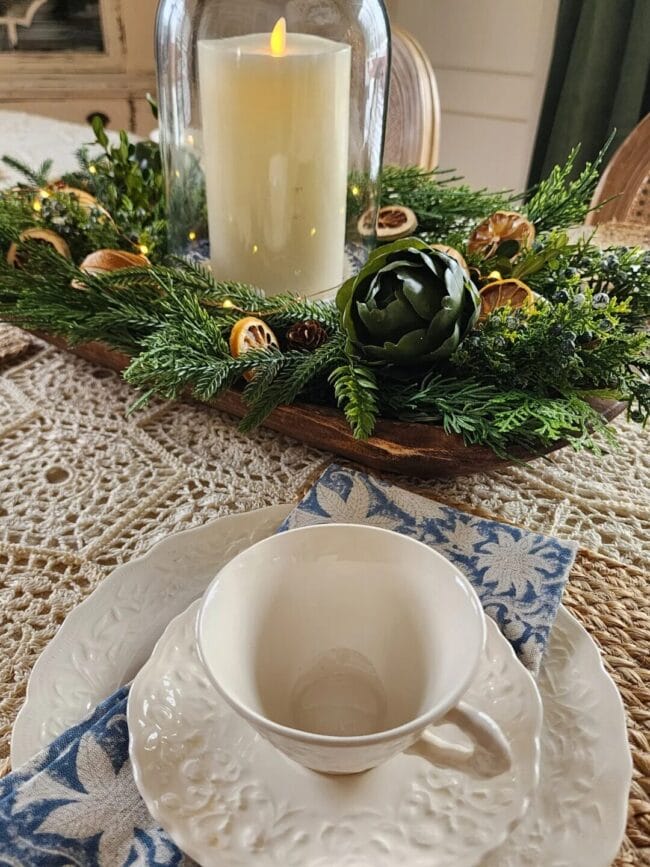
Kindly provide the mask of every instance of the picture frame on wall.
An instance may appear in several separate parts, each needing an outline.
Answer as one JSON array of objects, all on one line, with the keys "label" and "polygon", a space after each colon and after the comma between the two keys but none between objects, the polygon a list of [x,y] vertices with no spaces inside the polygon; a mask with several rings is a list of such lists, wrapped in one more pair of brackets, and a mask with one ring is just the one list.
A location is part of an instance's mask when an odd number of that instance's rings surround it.
[{"label": "picture frame on wall", "polygon": [[0,0],[0,75],[25,72],[37,75],[46,66],[50,74],[67,73],[73,63],[75,71],[119,71],[123,65],[125,48],[122,36],[120,0]]},{"label": "picture frame on wall", "polygon": [[0,53],[15,52],[52,52],[69,50],[103,52],[103,38],[100,5],[100,0],[0,0]]}]

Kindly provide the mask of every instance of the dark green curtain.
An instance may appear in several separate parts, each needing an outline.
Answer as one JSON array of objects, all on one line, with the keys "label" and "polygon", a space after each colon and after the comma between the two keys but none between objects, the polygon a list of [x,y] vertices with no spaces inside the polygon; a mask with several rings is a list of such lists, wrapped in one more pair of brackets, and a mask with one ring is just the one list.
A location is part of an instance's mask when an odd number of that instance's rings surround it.
[{"label": "dark green curtain", "polygon": [[609,155],[650,110],[650,0],[560,0],[555,45],[529,178],[531,186],[547,175],[556,164],[563,163],[572,147],[581,142],[580,166],[594,158],[614,128],[618,130]]}]

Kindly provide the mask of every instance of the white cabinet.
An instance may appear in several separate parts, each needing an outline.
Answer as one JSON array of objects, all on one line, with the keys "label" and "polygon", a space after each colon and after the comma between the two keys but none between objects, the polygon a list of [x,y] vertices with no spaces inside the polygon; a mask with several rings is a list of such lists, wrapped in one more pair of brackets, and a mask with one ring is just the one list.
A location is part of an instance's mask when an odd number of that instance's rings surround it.
[{"label": "white cabinet", "polygon": [[0,107],[39,114],[64,120],[80,122],[97,113],[104,115],[112,129],[125,128],[145,135],[156,125],[145,99],[148,92],[155,93],[153,32],[157,0],[5,0],[0,6]]}]

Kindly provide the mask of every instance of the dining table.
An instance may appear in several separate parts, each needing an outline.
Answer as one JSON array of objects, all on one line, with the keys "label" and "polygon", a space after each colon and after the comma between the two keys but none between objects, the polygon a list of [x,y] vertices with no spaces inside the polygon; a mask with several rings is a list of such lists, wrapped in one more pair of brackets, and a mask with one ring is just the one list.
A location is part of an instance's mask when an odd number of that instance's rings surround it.
[{"label": "dining table", "polygon": [[[227,514],[295,501],[335,457],[266,429],[243,435],[232,417],[211,408],[156,399],[134,414],[126,413],[135,395],[119,374],[83,360],[9,324],[0,324],[0,775],[9,771],[11,727],[23,702],[31,669],[68,614],[120,565],[144,554],[163,538]],[[615,423],[619,447],[604,445],[599,453],[573,452],[569,447],[531,462],[444,480],[392,477],[397,484],[463,510],[578,543],[580,548],[563,601],[593,637],[624,701],[634,768],[626,835],[616,866],[650,864],[650,440],[648,431],[622,415]],[[76,149],[93,138],[89,128],[17,112],[0,112],[0,151],[35,166],[50,158],[54,178],[72,167]],[[17,181],[13,170],[0,164],[0,187]],[[630,228],[631,243],[638,243],[639,228]],[[617,244],[625,240],[625,228],[618,226]]]}]

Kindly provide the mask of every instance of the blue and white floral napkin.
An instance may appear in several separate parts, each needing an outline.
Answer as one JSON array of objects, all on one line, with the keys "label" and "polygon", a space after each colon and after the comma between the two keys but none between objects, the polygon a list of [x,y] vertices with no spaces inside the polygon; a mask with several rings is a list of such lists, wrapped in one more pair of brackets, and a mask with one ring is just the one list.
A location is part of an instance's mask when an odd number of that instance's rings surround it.
[{"label": "blue and white floral napkin", "polygon": [[460,569],[475,587],[486,613],[493,618],[526,667],[537,674],[575,557],[577,545],[493,521],[475,517],[356,471],[332,465],[324,473],[281,527],[285,530],[316,523],[335,522],[369,524],[392,530],[417,539],[436,549]]},{"label": "blue and white floral napkin", "polygon": [[[128,758],[128,732],[125,712],[128,688],[124,687],[96,708],[85,721],[69,730],[24,767],[0,781],[0,867],[128,867],[174,867],[192,864],[150,816],[135,786]],[[369,523],[410,535],[434,547],[459,566],[475,586],[487,613],[494,618],[527,667],[537,672],[561,599],[563,589],[574,561],[576,546],[495,522],[477,518],[351,470],[333,466],[326,471],[280,529],[331,521]]]},{"label": "blue and white floral napkin", "polygon": [[67,731],[25,766],[0,781],[0,867],[125,867],[130,864],[145,867],[174,867],[191,864],[149,814],[135,785],[128,756],[128,734],[126,716],[128,687],[124,687],[104,702],[83,722]]}]

